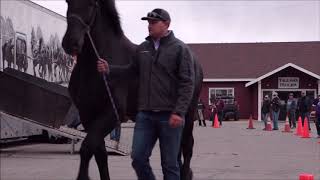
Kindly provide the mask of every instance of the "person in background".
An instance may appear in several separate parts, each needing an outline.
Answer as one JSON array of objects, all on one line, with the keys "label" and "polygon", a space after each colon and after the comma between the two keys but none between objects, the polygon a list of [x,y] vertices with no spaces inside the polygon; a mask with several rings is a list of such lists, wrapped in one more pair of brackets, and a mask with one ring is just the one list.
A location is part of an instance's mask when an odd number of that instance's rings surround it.
[{"label": "person in background", "polygon": [[72,103],[68,111],[66,118],[68,118],[69,119],[67,124],[65,125],[69,128],[77,129],[77,128],[81,123],[79,114],[78,110],[74,104],[75,103]]},{"label": "person in background", "polygon": [[219,124],[222,125],[222,121],[224,116],[223,112],[224,106],[224,101],[220,98],[218,98],[216,103],[217,111],[218,116]]},{"label": "person in background", "polygon": [[234,117],[236,121],[239,119],[240,106],[238,102],[238,101],[235,100],[234,102],[235,108],[236,108],[234,113],[235,113]]},{"label": "person in background", "polygon": [[110,135],[110,139],[115,141],[116,145],[115,143],[115,148],[118,149],[119,147],[120,138],[121,134],[121,123],[119,122],[117,122],[117,124],[115,128],[111,131]]},{"label": "person in background", "polygon": [[217,101],[215,97],[211,97],[210,99],[210,103],[211,103],[209,106],[210,113],[209,120],[213,122],[214,122],[214,117],[217,112],[216,101]]},{"label": "person in background", "polygon": [[287,113],[289,120],[290,128],[296,128],[296,114],[297,104],[295,100],[294,101],[293,93],[289,93],[289,96],[286,107]]},{"label": "person in background", "polygon": [[278,94],[277,92],[273,92],[272,94],[271,107],[272,117],[271,115],[273,122],[273,130],[279,130],[278,123],[279,116],[280,112],[280,97],[279,99]]},{"label": "person in background", "polygon": [[320,93],[317,98],[314,100],[313,105],[314,107],[315,105],[316,117],[316,122],[315,122],[317,133],[318,136],[316,137],[320,138]]},{"label": "person in background", "polygon": [[201,99],[199,99],[197,111],[199,126],[202,126],[202,122],[203,122],[203,126],[206,127],[206,124],[204,116],[205,105],[203,103]]},{"label": "person in background", "polygon": [[261,107],[262,117],[262,121],[264,122],[264,126],[263,130],[266,130],[267,126],[268,117],[270,116],[271,107],[271,103],[270,99],[268,95],[265,95],[263,100],[262,109]]},{"label": "person in background", "polygon": [[308,120],[309,130],[311,130],[310,125],[310,115],[312,104],[312,103],[309,97],[307,96],[306,95],[306,91],[301,91],[301,96],[298,101],[298,107],[297,105],[299,114],[301,116],[302,122],[302,126],[304,126],[304,122],[305,118]]}]

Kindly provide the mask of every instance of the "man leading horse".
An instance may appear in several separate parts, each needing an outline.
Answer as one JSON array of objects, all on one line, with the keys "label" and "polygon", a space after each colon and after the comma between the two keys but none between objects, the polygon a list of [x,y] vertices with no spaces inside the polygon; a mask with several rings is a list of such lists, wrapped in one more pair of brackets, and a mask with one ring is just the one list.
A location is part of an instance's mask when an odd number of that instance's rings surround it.
[{"label": "man leading horse", "polygon": [[[124,36],[117,11],[113,0],[67,0],[68,6],[67,17],[68,27],[62,45],[67,54],[76,55],[78,60],[70,78],[69,87],[70,96],[79,110],[80,118],[87,134],[81,146],[80,153],[80,167],[77,180],[89,180],[88,169],[90,159],[94,156],[98,166],[101,180],[106,180],[110,179],[108,170],[107,155],[103,139],[115,126],[118,120],[122,120],[127,115],[134,119],[135,114],[137,94],[137,78],[153,78],[145,83],[153,83],[146,87],[153,89],[144,89],[149,95],[141,91],[142,96],[146,95],[141,103],[145,105],[147,112],[139,111],[139,121],[151,120],[147,123],[153,123],[155,131],[164,130],[170,130],[169,134],[176,138],[174,148],[167,151],[174,153],[165,157],[177,157],[183,124],[183,135],[180,148],[183,153],[183,166],[177,166],[177,158],[169,159],[163,159],[164,164],[171,167],[165,167],[169,177],[179,178],[179,168],[181,167],[181,179],[185,177],[192,177],[190,166],[193,144],[193,138],[192,133],[194,116],[203,77],[201,67],[194,59],[191,53],[185,44],[174,37],[173,32],[166,30],[169,26],[168,16],[158,10],[144,18],[159,28],[151,28],[149,39],[137,48]],[[111,69],[109,75],[99,72],[96,67],[100,64],[106,67],[104,62],[99,61],[97,66],[97,60],[106,59],[110,65],[122,67],[131,65],[137,59],[136,55],[149,57],[152,62],[148,62],[152,68],[143,77],[139,68],[139,77],[132,76],[124,79]],[[143,141],[134,142],[133,152],[134,166],[138,172],[146,161],[136,162],[150,155],[140,156],[139,152],[147,150],[138,145]],[[152,132],[155,136],[150,140],[151,144],[147,149],[151,151],[158,134]],[[154,44],[151,34],[158,34],[158,41]],[[140,128],[138,124],[145,126],[147,124],[137,122],[136,130]],[[150,17],[157,18],[161,17],[159,21],[151,21]],[[157,98],[154,102],[147,98]],[[135,132],[135,137],[140,134]],[[149,173],[153,176],[150,168]],[[122,74],[131,74],[127,72]]]},{"label": "man leading horse", "polygon": [[125,67],[109,66],[106,60],[99,60],[97,63],[97,70],[102,73],[109,73],[113,75],[118,73],[122,73],[130,76],[135,75],[139,77],[138,111],[135,124],[132,149],[132,165],[139,179],[155,180],[149,161],[152,151],[157,140],[159,139],[163,175],[165,180],[180,180],[180,166],[178,162],[178,158],[185,115],[191,102],[194,90],[194,61],[189,49],[183,42],[175,37],[173,31],[168,30],[171,19],[169,13],[163,9],[155,9],[150,12],[141,20],[148,20],[148,25],[149,35],[143,43],[139,45],[135,54],[133,62],[128,66]]}]

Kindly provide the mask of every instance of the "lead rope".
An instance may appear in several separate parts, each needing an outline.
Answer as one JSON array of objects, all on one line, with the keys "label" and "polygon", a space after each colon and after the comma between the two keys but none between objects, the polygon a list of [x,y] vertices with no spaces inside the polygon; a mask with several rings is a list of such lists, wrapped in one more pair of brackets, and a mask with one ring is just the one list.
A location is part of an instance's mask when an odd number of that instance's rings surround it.
[{"label": "lead rope", "polygon": [[[115,114],[116,118],[118,123],[120,123],[120,120],[118,112],[112,95],[111,92],[108,82],[106,78],[106,74],[102,73],[104,74],[102,74],[103,78],[107,91],[109,97]],[[96,47],[90,34],[90,31],[89,30],[87,31],[86,32],[88,36],[94,51],[97,58],[100,59],[101,59],[96,48]]]}]

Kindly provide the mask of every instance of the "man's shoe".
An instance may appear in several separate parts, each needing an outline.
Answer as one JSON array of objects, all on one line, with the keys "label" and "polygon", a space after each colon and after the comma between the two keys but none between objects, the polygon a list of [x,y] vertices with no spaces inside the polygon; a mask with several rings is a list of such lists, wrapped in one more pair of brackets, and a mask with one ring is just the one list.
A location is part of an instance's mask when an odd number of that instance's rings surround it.
[{"label": "man's shoe", "polygon": [[274,128],[271,130],[280,130],[278,128]]}]

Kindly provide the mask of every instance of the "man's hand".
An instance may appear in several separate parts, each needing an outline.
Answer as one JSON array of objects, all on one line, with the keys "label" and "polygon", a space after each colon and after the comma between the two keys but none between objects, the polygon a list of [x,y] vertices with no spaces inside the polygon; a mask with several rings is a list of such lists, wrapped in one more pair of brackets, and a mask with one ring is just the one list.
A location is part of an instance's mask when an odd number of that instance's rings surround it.
[{"label": "man's hand", "polygon": [[97,68],[98,72],[103,73],[107,73],[108,75],[109,71],[109,66],[107,61],[103,59],[99,59],[97,62]]},{"label": "man's hand", "polygon": [[71,56],[73,60],[73,63],[76,63],[77,61],[77,55],[73,55]]},{"label": "man's hand", "polygon": [[169,121],[169,123],[170,127],[175,128],[176,128],[182,125],[183,124],[183,120],[182,117],[178,116],[180,115],[175,114],[171,114]]}]

